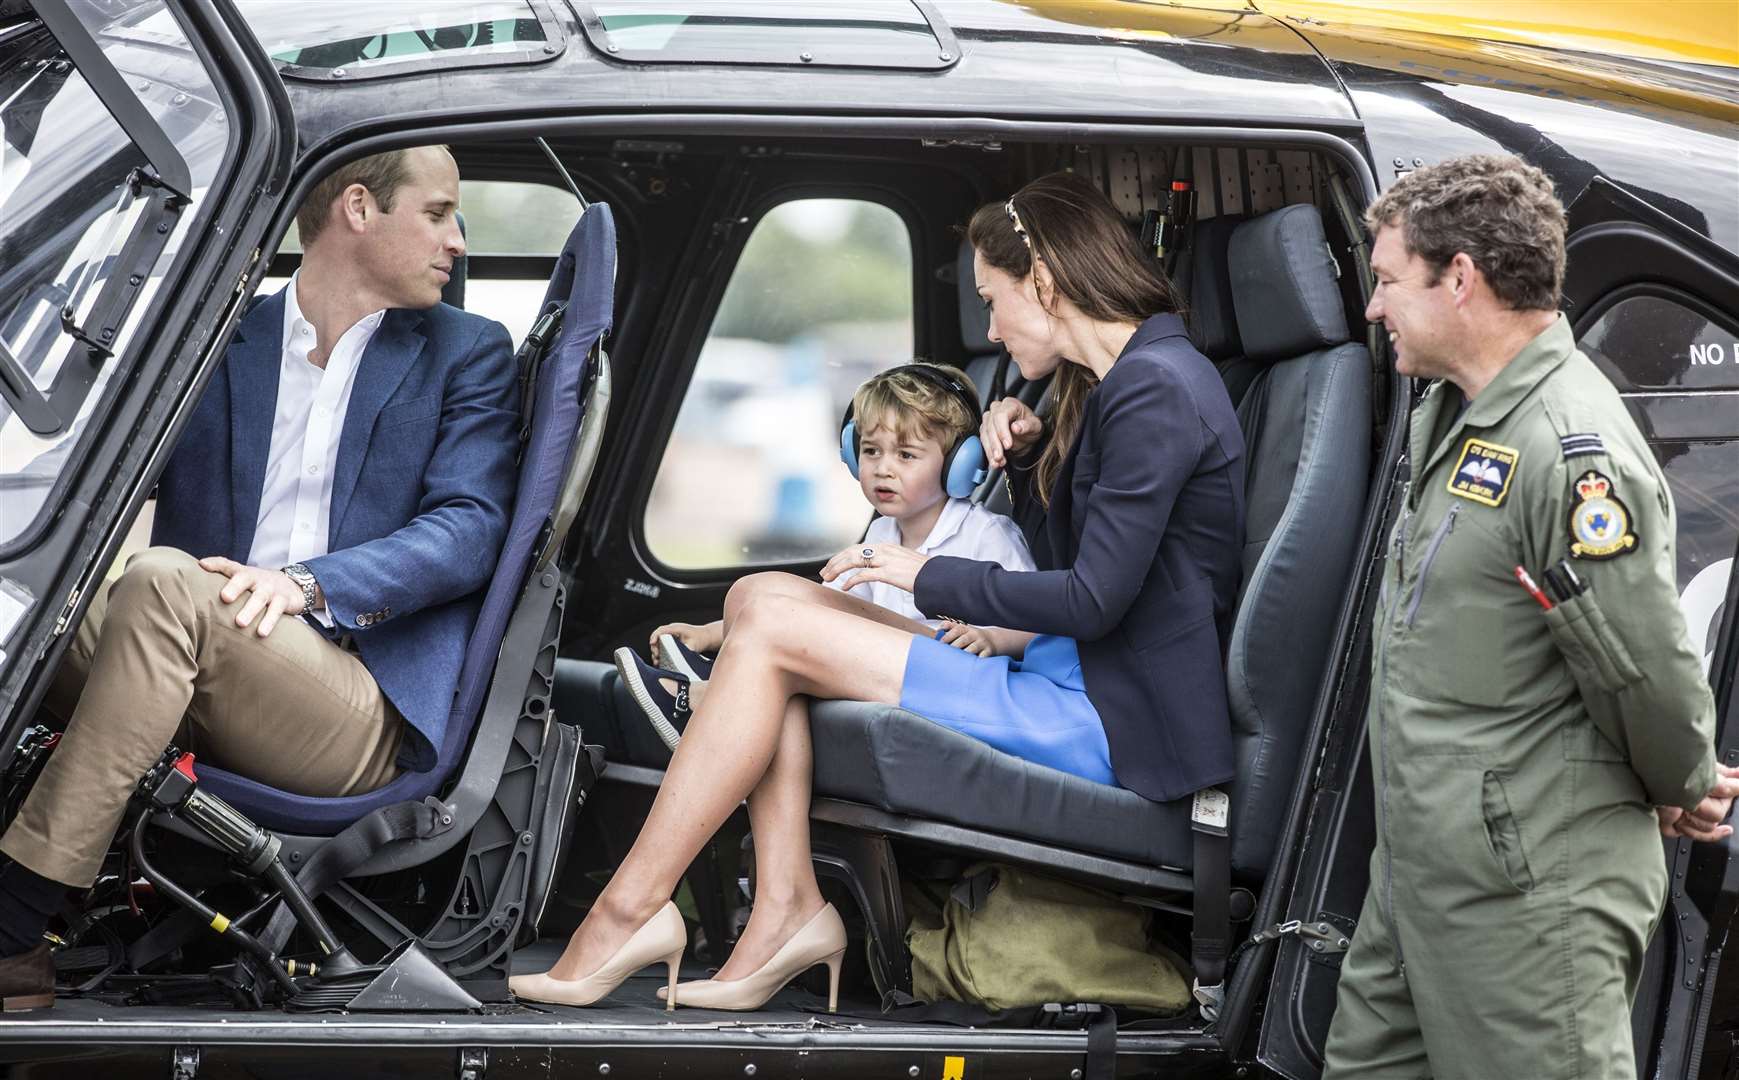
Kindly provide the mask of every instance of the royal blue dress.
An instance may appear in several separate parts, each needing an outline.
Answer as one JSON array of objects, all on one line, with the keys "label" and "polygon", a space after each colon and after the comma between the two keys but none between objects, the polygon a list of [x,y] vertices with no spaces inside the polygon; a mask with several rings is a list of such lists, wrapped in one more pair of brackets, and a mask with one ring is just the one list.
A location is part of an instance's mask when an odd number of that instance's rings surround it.
[{"label": "royal blue dress", "polygon": [[901,707],[1018,757],[1103,784],[1116,785],[1106,736],[1099,714],[1087,696],[1075,639],[1041,634],[1030,641],[1020,661],[1004,656],[980,657],[932,638],[914,636],[908,655],[900,697]]}]

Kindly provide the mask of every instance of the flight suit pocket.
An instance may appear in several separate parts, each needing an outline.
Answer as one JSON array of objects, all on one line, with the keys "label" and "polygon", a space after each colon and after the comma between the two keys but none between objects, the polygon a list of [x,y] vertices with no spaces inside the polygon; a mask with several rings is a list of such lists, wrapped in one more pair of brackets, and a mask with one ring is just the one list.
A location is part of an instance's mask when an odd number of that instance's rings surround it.
[{"label": "flight suit pocket", "polygon": [[1548,628],[1574,679],[1591,723],[1571,725],[1565,732],[1565,755],[1566,759],[1618,762],[1628,761],[1617,704],[1613,695],[1642,679],[1642,673],[1622,640],[1618,637],[1591,594],[1585,593],[1560,603],[1544,613]]},{"label": "flight suit pocket", "polygon": [[1482,816],[1488,849],[1509,883],[1522,893],[1531,892],[1536,885],[1523,843],[1519,825],[1512,811],[1506,790],[1501,777],[1496,771],[1486,770],[1483,775],[1482,798]]},{"label": "flight suit pocket", "polygon": [[1591,693],[1613,693],[1640,681],[1642,674],[1628,650],[1590,594],[1585,593],[1558,604],[1544,614],[1549,628],[1585,697]]}]

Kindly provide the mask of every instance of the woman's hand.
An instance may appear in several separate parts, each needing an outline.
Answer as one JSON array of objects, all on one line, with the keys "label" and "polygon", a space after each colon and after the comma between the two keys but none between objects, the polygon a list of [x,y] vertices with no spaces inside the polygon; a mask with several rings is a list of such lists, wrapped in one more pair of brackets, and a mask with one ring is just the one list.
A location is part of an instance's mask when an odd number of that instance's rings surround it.
[{"label": "woman's hand", "polygon": [[881,582],[908,592],[914,592],[916,576],[930,557],[899,545],[878,543],[855,546],[839,552],[822,568],[821,575],[823,581],[830,582],[854,568],[858,571],[845,586],[848,591],[872,582]]},{"label": "woman's hand", "polygon": [[997,654],[996,646],[991,633],[988,629],[948,620],[945,624],[945,631],[940,640],[944,643],[981,657],[989,657]]},{"label": "woman's hand", "polygon": [[994,468],[1005,467],[1008,454],[1024,451],[1039,439],[1043,430],[1042,422],[1030,408],[1016,398],[1006,397],[993,402],[985,412],[981,424],[980,437],[989,465]]},{"label": "woman's hand", "polygon": [[[688,624],[679,622],[661,625],[652,631],[649,637],[649,654],[655,658],[659,657],[658,641],[661,636],[670,634],[690,649],[704,655],[715,655],[722,645],[722,622],[715,622],[703,625]],[[659,659],[660,663],[668,664],[668,659]]]}]

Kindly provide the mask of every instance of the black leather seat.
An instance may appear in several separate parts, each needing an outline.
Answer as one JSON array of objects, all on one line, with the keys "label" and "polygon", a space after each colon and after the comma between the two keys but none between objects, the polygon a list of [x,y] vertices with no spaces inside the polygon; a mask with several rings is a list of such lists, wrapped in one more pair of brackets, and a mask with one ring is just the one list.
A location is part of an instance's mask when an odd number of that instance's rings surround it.
[{"label": "black leather seat", "polygon": [[1228,250],[1233,231],[1247,219],[1241,216],[1220,216],[1196,223],[1187,252],[1189,263],[1187,279],[1179,283],[1188,289],[1188,323],[1192,341],[1198,350],[1214,362],[1235,405],[1241,402],[1249,387],[1265,365],[1246,358],[1238,327]]},{"label": "black leather seat", "polygon": [[[1246,878],[1261,876],[1270,862],[1355,552],[1369,471],[1368,403],[1371,370],[1365,348],[1351,342],[1320,218],[1314,207],[1296,204],[1237,225],[1228,241],[1232,291],[1245,355],[1260,365],[1239,411],[1248,446],[1248,538],[1244,555],[1245,581],[1227,662],[1239,775],[1231,787],[1232,867]],[[1188,869],[1192,860],[1188,801],[1160,804],[1012,757],[900,708],[856,702],[822,702],[812,709],[817,795],[861,804],[910,819],[923,819],[1143,864]]]}]

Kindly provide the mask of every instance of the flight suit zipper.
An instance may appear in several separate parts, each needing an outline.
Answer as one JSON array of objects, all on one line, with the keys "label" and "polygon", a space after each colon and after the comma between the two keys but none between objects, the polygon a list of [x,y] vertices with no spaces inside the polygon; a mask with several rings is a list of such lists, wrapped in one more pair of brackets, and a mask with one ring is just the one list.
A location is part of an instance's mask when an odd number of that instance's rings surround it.
[{"label": "flight suit zipper", "polygon": [[1421,563],[1407,611],[1406,624],[1409,629],[1413,627],[1421,604],[1427,579],[1437,554],[1453,529],[1460,507],[1458,503],[1452,505],[1435,531],[1428,545]]},{"label": "flight suit zipper", "polygon": [[[1390,761],[1388,734],[1388,719],[1382,706],[1381,684],[1386,683],[1387,653],[1390,635],[1403,593],[1407,536],[1414,515],[1411,503],[1412,482],[1408,480],[1402,487],[1402,513],[1395,530],[1390,556],[1396,568],[1393,602],[1382,611],[1383,632],[1379,638],[1380,652],[1374,665],[1374,678],[1381,680],[1373,689],[1377,703],[1378,738],[1381,762],[1378,779],[1379,795],[1379,829],[1383,850],[1383,874],[1384,902],[1395,946],[1398,972],[1404,975],[1404,961],[1394,916],[1392,846],[1390,841],[1388,796]],[[1407,468],[1404,456],[1400,467]]]}]

